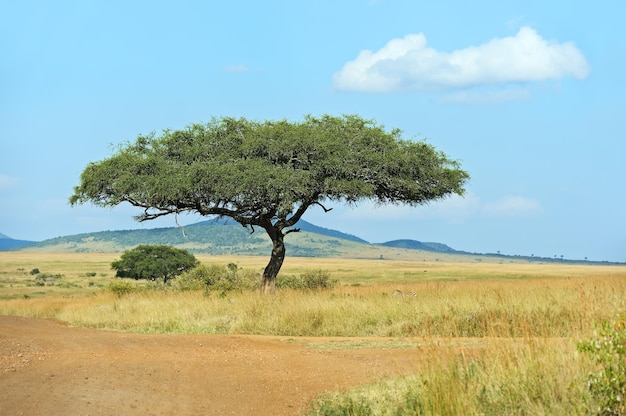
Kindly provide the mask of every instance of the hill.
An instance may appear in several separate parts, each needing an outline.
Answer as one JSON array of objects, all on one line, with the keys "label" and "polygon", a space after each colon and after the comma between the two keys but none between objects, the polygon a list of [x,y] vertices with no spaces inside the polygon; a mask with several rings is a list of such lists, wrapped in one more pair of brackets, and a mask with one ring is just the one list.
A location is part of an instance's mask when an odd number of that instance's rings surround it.
[{"label": "hill", "polygon": [[[24,249],[38,251],[106,252],[120,252],[134,247],[140,244],[166,244],[186,249],[194,253],[209,253],[217,255],[229,254],[246,255],[266,255],[271,252],[272,246],[270,239],[263,230],[256,229],[252,231],[231,220],[209,220],[183,227],[95,232],[59,237],[32,244]],[[298,225],[302,232],[290,234],[286,246],[291,256],[312,257],[341,256],[343,252],[354,244],[369,245],[366,241],[354,236],[334,230],[329,230],[301,221]]]},{"label": "hill", "polygon": [[[188,250],[193,253],[201,253],[217,255],[238,255],[267,256],[271,252],[272,244],[265,232],[257,228],[253,231],[244,227],[232,220],[209,220],[182,227],[177,227],[94,232],[60,237],[38,242],[7,239],[6,246],[0,238],[0,251],[11,250],[61,252],[121,252],[132,248],[140,244],[165,244]],[[416,261],[491,262],[510,262],[521,263],[534,262],[595,264],[591,261],[573,260],[487,253],[474,253],[456,250],[442,243],[428,242],[406,239],[390,241],[382,244],[371,244],[361,238],[335,230],[319,227],[305,221],[301,221],[296,225],[300,232],[290,234],[286,240],[287,255],[298,257],[327,257],[385,259]],[[622,264],[616,263],[601,262],[605,264]]]},{"label": "hill", "polygon": [[414,240],[402,239],[400,240],[395,240],[383,243],[381,245],[389,247],[401,248],[410,249],[432,251],[444,253],[459,253],[459,252],[442,243],[426,242],[422,242]]},{"label": "hill", "polygon": [[28,246],[33,244],[36,242],[25,240],[19,240],[13,239],[6,235],[0,232],[0,251],[6,251]]},{"label": "hill", "polygon": [[[243,255],[266,256],[271,252],[272,244],[264,231],[257,228],[253,231],[244,227],[232,220],[221,219],[200,222],[183,227],[177,227],[93,232],[53,238],[20,249],[28,251],[99,252],[121,252],[132,248],[140,244],[165,244],[186,249],[193,253],[207,253],[217,255]],[[442,260],[459,261],[468,261],[467,257],[462,258],[457,256],[455,251],[444,245],[449,249],[445,252],[439,250],[436,242],[419,249],[387,246],[378,244],[373,244],[353,235],[317,226],[302,220],[296,226],[300,232],[290,234],[286,241],[287,256],[304,257],[330,257],[423,260]]]},{"label": "hill", "polygon": [[[317,226],[301,219],[294,228],[298,229],[302,232],[308,232],[355,242],[370,244],[366,241],[356,236],[338,231]],[[232,219],[224,219],[214,220],[216,219],[199,222],[191,225],[189,227],[201,226],[232,225],[239,227],[242,226]]]}]

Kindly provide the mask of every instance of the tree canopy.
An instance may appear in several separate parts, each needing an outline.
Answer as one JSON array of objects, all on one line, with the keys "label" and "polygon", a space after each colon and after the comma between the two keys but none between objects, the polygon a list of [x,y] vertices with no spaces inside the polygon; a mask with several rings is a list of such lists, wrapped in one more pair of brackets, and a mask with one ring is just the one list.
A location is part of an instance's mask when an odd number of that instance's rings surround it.
[{"label": "tree canopy", "polygon": [[119,260],[112,262],[111,267],[115,270],[118,277],[124,277],[136,279],[143,279],[152,280],[163,279],[163,283],[195,267],[198,263],[197,259],[188,251],[164,245],[140,245],[132,249],[124,252]]},{"label": "tree canopy", "polygon": [[310,207],[318,206],[328,211],[324,204],[331,202],[355,204],[366,199],[381,204],[397,204],[420,205],[455,194],[462,195],[469,174],[460,168],[460,164],[426,142],[402,139],[399,128],[388,131],[382,126],[355,115],[337,117],[325,115],[320,117],[307,116],[301,122],[279,121],[255,121],[242,118],[215,118],[205,124],[193,124],[184,129],[138,136],[135,142],[121,145],[113,156],[98,162],[90,163],[81,174],[80,182],[70,199],[72,205],[90,202],[103,207],[113,206],[126,202],[143,210],[135,219],[143,221],[174,213],[195,212],[205,216],[231,217],[244,226],[263,228],[272,240],[274,249],[264,273],[264,290],[272,290],[285,255],[284,236],[298,229],[292,228]]}]

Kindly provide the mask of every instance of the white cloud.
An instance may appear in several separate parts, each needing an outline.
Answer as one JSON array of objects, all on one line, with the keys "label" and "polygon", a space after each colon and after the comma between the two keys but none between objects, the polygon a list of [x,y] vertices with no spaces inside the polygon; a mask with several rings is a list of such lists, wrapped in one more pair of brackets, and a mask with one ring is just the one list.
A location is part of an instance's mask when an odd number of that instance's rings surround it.
[{"label": "white cloud", "polygon": [[568,77],[583,79],[589,74],[589,66],[584,56],[572,42],[561,43],[544,39],[533,29],[527,26],[521,28],[515,36],[494,39],[479,46],[471,46],[451,52],[441,52],[428,46],[425,34],[410,34],[402,38],[392,39],[382,48],[375,52],[368,50],[361,51],[355,60],[347,62],[341,70],[334,74],[334,85],[337,90],[376,92],[411,91],[434,91],[483,86],[488,86],[562,79]]},{"label": "white cloud", "polygon": [[491,217],[516,217],[532,215],[542,211],[542,207],[539,201],[529,198],[517,195],[509,195],[493,202],[485,203],[482,207],[481,212],[484,216]]},{"label": "white cloud", "polygon": [[0,190],[5,190],[10,189],[16,187],[19,183],[20,182],[18,178],[12,177],[6,174],[0,174]]}]

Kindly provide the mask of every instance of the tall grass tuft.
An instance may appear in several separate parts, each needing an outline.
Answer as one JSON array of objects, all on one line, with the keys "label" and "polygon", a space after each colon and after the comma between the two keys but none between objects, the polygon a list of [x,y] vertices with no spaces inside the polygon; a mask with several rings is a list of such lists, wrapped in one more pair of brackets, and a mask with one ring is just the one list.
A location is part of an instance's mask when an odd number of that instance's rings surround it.
[{"label": "tall grass tuft", "polygon": [[308,415],[324,416],[353,415],[377,415],[384,416],[407,415],[432,415],[443,416],[470,415],[587,415],[595,404],[584,382],[588,362],[578,354],[572,342],[563,343],[546,340],[525,340],[518,342],[499,343],[488,348],[478,355],[459,354],[442,356],[440,352],[432,352],[425,358],[423,366],[415,375],[383,381],[353,390],[323,395],[312,404]]}]

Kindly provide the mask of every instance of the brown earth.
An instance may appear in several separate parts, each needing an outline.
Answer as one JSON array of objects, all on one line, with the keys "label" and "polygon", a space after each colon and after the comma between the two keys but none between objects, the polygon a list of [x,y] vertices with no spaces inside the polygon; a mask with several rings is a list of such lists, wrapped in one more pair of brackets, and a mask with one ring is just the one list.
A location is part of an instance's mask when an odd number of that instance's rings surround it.
[{"label": "brown earth", "polygon": [[296,415],[305,413],[311,400],[321,393],[355,386],[390,376],[414,372],[424,354],[424,348],[374,348],[320,349],[311,346],[328,340],[265,336],[229,335],[142,335],[71,327],[52,320],[1,316],[0,321],[0,415],[273,415]]}]

